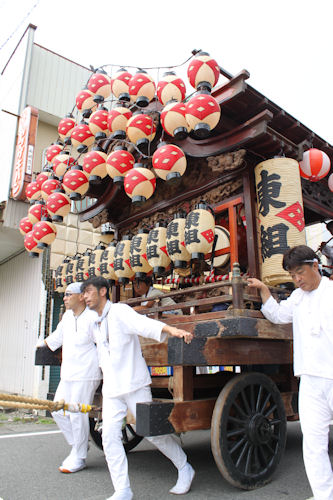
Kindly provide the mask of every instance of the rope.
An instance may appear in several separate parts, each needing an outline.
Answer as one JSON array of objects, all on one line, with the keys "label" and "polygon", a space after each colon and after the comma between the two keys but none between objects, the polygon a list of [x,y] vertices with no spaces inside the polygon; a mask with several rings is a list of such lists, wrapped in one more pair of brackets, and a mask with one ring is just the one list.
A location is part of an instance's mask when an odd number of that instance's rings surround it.
[{"label": "rope", "polygon": [[57,401],[52,401],[35,398],[24,396],[20,396],[0,393],[0,406],[6,407],[17,408],[21,408],[41,410],[57,411],[62,409],[71,412],[78,413],[76,412],[86,413],[94,409],[94,406],[78,403],[67,403],[63,400]]}]

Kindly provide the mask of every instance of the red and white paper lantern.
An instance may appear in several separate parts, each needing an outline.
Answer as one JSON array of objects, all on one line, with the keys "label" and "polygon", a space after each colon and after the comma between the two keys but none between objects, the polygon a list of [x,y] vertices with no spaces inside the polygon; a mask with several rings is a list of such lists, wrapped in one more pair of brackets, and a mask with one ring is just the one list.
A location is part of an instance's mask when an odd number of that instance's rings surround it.
[{"label": "red and white paper lantern", "polygon": [[70,139],[71,133],[76,124],[75,120],[71,115],[64,118],[59,122],[58,127],[58,133],[60,137],[65,143],[66,144],[70,143]]},{"label": "red and white paper lantern", "polygon": [[90,77],[87,86],[90,91],[95,94],[97,100],[102,102],[103,100],[108,98],[111,94],[111,79],[104,70],[99,70]]},{"label": "red and white paper lantern", "polygon": [[186,121],[197,136],[201,138],[207,137],[210,131],[216,127],[220,119],[221,113],[220,107],[216,100],[209,94],[205,93],[201,93],[193,96],[186,104]]},{"label": "red and white paper lantern", "polygon": [[152,116],[146,114],[140,113],[134,113],[132,117],[128,121],[127,125],[126,130],[127,135],[130,141],[134,143],[138,148],[142,152],[146,151],[150,142],[154,139],[156,132],[156,127]]},{"label": "red and white paper lantern", "polygon": [[123,184],[126,173],[130,171],[133,167],[135,162],[133,155],[122,147],[118,145],[110,154],[107,158],[106,165],[108,175],[112,178],[115,184]]},{"label": "red and white paper lantern", "polygon": [[80,200],[83,195],[88,191],[89,187],[89,180],[87,174],[83,171],[75,168],[70,170],[65,174],[63,179],[62,184],[66,192],[69,196],[71,200]]},{"label": "red and white paper lantern", "polygon": [[62,222],[64,217],[67,216],[70,211],[71,206],[71,202],[69,197],[65,193],[61,191],[54,191],[48,198],[46,204],[47,212],[51,217],[53,222]]},{"label": "red and white paper lantern", "polygon": [[121,241],[117,243],[115,250],[114,257],[114,268],[115,274],[118,279],[119,283],[124,285],[135,275],[130,265],[130,253],[131,237],[126,235]]},{"label": "red and white paper lantern", "polygon": [[108,117],[108,109],[102,106],[98,106],[100,107],[90,116],[88,126],[91,132],[95,137],[96,140],[105,139],[109,135],[108,122],[107,123]]},{"label": "red and white paper lantern", "polygon": [[48,162],[52,162],[52,160],[56,155],[60,154],[63,149],[64,149],[63,145],[59,144],[56,143],[49,146],[46,151],[46,158]]},{"label": "red and white paper lantern", "polygon": [[71,156],[70,156],[69,152],[64,151],[58,155],[53,158],[52,163],[52,167],[55,174],[59,179],[61,179],[69,168],[75,164],[75,159]]},{"label": "red and white paper lantern", "polygon": [[149,263],[147,257],[147,242],[149,231],[146,229],[139,229],[138,234],[134,235],[131,241],[130,250],[130,265],[134,273],[136,278],[143,278],[152,271],[152,267]]},{"label": "red and white paper lantern", "polygon": [[164,180],[168,181],[172,181],[176,180],[182,176],[185,172],[187,163],[186,158],[184,153],[178,146],[171,144],[162,143],[154,153],[152,159],[152,164],[154,168],[156,175]]},{"label": "red and white paper lantern", "polygon": [[191,255],[188,251],[185,246],[185,232],[186,214],[182,212],[177,212],[174,216],[173,220],[168,224],[167,229],[166,237],[167,247],[167,251],[170,258],[173,262],[175,268],[186,268],[191,259]]},{"label": "red and white paper lantern", "polygon": [[114,139],[126,139],[126,129],[128,121],[132,116],[132,112],[128,108],[121,106],[117,106],[109,111],[107,120],[108,128]]},{"label": "red and white paper lantern", "polygon": [[91,113],[97,109],[97,105],[94,101],[94,93],[92,92],[88,89],[83,89],[77,94],[76,99],[76,103],[77,109],[81,112],[84,117],[89,117]]},{"label": "red and white paper lantern", "polygon": [[199,89],[207,89],[209,92],[217,83],[219,78],[220,72],[219,66],[215,60],[209,56],[209,54],[205,52],[200,52],[196,57],[192,59],[189,65],[187,73],[189,81],[192,87]]},{"label": "red and white paper lantern", "polygon": [[145,168],[143,164],[138,163],[125,175],[124,184],[124,188],[127,195],[132,199],[132,203],[139,205],[145,203],[153,194],[155,190],[156,186],[156,178],[154,174],[149,169]]},{"label": "red and white paper lantern", "polygon": [[44,252],[43,251],[43,248],[38,248],[36,240],[35,241],[32,230],[25,235],[24,242],[25,249],[29,252],[29,256],[32,257],[38,257],[40,253]]},{"label": "red and white paper lantern", "polygon": [[333,192],[333,173],[329,176],[328,181],[328,186],[331,192]]},{"label": "red and white paper lantern", "polygon": [[185,139],[189,132],[189,126],[186,120],[186,105],[181,102],[171,101],[162,110],[160,118],[163,129],[171,136],[178,140]]},{"label": "red and white paper lantern", "polygon": [[84,156],[82,167],[83,167],[83,171],[87,174],[91,183],[98,182],[102,179],[107,175],[106,163],[107,157],[106,153],[97,148],[89,152]]},{"label": "red and white paper lantern", "polygon": [[186,218],[185,229],[185,245],[187,250],[191,255],[191,259],[203,260],[205,254],[211,252],[214,240],[215,230],[215,218],[205,203],[198,203],[193,211],[189,212]]},{"label": "red and white paper lantern", "polygon": [[76,126],[74,128],[71,133],[71,140],[73,147],[75,147],[79,153],[85,153],[88,149],[94,142],[95,138],[86,122],[82,121]]},{"label": "red and white paper lantern", "polygon": [[175,100],[179,102],[183,101],[186,95],[186,88],[185,84],[181,78],[177,77],[174,72],[168,72],[163,75],[162,79],[158,82],[157,89],[157,96],[162,105],[166,105],[170,100]]},{"label": "red and white paper lantern", "polygon": [[50,195],[52,193],[57,189],[59,189],[61,184],[59,180],[50,178],[42,184],[41,188],[41,192],[42,198],[46,201]]},{"label": "red and white paper lantern", "polygon": [[33,225],[27,216],[23,218],[22,218],[19,224],[19,229],[20,233],[24,236],[29,232],[32,231]]},{"label": "red and white paper lantern", "polygon": [[146,107],[149,103],[154,97],[156,88],[153,78],[149,75],[143,70],[139,70],[135,75],[133,75],[129,82],[129,92],[131,101],[135,103],[138,107]]},{"label": "red and white paper lantern", "polygon": [[52,174],[52,172],[50,171],[41,171],[37,176],[35,180],[40,186],[46,181],[49,179]]},{"label": "red and white paper lantern", "polygon": [[166,223],[162,222],[155,223],[154,229],[151,229],[148,235],[146,251],[148,261],[150,265],[153,269],[153,273],[157,276],[163,275],[166,269],[169,265],[171,261],[167,251],[166,235],[167,231],[166,227]]},{"label": "red and white paper lantern", "polygon": [[40,201],[42,202],[36,203],[29,208],[27,216],[30,221],[33,225],[39,221],[44,217],[47,218],[48,216],[48,212],[44,201]]},{"label": "red and white paper lantern", "polygon": [[125,102],[130,102],[129,88],[129,84],[131,77],[132,79],[132,74],[128,72],[125,68],[120,68],[111,79],[111,90],[114,96],[118,99]]},{"label": "red and white paper lantern", "polygon": [[26,197],[29,201],[31,201],[32,202],[36,200],[40,199],[41,195],[41,186],[38,182],[34,181],[26,185],[25,191]]},{"label": "red and white paper lantern", "polygon": [[300,175],[304,178],[313,182],[316,182],[325,177],[328,173],[330,169],[331,164],[328,155],[324,152],[314,148],[312,148],[307,151],[303,153],[303,158],[299,165],[300,165]]},{"label": "red and white paper lantern", "polygon": [[34,225],[32,233],[34,238],[37,243],[37,248],[42,249],[46,248],[49,245],[53,243],[56,237],[57,231],[55,224],[51,222],[42,220],[38,222]]}]

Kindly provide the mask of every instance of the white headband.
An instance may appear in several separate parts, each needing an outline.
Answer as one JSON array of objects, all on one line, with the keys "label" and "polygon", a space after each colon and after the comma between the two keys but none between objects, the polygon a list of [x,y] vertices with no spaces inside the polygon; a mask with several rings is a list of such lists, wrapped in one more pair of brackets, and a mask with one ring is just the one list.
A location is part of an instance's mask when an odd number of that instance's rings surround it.
[{"label": "white headband", "polygon": [[66,288],[66,292],[69,292],[75,294],[80,294],[81,292],[81,282],[73,282],[75,283],[72,283]]}]

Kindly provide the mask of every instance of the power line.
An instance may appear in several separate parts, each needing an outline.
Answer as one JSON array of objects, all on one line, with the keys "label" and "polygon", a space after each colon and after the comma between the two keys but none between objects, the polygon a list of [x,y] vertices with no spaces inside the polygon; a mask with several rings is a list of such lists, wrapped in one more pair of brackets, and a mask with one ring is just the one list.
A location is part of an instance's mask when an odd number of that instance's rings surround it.
[{"label": "power line", "polygon": [[2,50],[9,41],[17,32],[21,26],[26,20],[37,6],[39,4],[40,0],[38,0],[33,6],[30,10],[22,20],[16,28],[6,40],[0,47],[0,51]]}]

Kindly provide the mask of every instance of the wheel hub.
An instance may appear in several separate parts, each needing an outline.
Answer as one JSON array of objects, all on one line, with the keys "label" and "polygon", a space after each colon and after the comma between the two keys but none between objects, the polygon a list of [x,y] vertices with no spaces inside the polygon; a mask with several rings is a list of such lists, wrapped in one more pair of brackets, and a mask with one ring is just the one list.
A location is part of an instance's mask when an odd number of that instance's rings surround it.
[{"label": "wheel hub", "polygon": [[271,438],[273,431],[269,421],[267,418],[260,414],[256,414],[251,417],[249,422],[248,429],[250,439],[254,444],[259,445],[269,442]]}]

